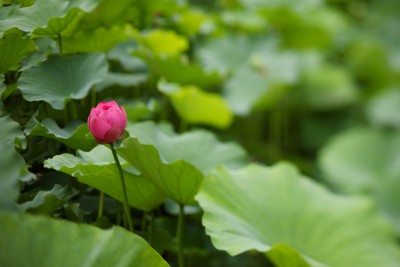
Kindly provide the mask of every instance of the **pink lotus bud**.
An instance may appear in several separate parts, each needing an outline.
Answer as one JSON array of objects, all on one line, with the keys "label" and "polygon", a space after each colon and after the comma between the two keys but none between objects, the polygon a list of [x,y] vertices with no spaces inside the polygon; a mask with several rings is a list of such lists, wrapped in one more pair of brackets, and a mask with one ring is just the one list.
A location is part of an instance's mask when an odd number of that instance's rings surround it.
[{"label": "pink lotus bud", "polygon": [[121,138],[125,130],[127,122],[127,116],[125,110],[114,101],[104,102],[99,103],[96,107],[92,109],[88,118],[88,126],[96,141],[101,144],[110,144]]}]

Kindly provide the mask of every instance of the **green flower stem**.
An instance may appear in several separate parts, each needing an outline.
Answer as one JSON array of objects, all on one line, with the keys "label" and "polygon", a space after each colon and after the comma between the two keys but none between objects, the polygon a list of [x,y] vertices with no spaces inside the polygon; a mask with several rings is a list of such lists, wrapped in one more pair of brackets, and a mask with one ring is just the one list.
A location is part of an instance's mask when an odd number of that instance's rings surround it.
[{"label": "green flower stem", "polygon": [[123,194],[124,206],[125,216],[128,222],[129,229],[131,232],[135,232],[134,231],[130,209],[128,202],[128,200],[126,188],[125,181],[121,165],[114,147],[114,143],[110,144],[111,150],[117,166],[118,168],[119,173],[121,181],[122,190]]},{"label": "green flower stem", "polygon": [[104,192],[100,191],[99,202],[98,214],[98,218],[102,217],[103,213],[104,205]]},{"label": "green flower stem", "polygon": [[176,238],[177,238],[178,259],[179,267],[184,267],[184,258],[182,240],[183,242],[183,232],[184,212],[184,205],[180,204],[179,205],[179,212],[178,221]]},{"label": "green flower stem", "polygon": [[63,50],[62,37],[60,33],[57,35],[59,50],[59,54],[61,55],[63,54]]}]

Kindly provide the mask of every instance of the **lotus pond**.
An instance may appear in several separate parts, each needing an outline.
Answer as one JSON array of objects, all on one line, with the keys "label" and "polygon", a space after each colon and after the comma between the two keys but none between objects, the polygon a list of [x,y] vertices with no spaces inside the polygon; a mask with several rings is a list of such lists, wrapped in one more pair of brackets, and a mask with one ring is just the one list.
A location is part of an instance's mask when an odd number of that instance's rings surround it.
[{"label": "lotus pond", "polygon": [[231,266],[236,267],[400,267],[400,2],[395,0],[155,0],[0,0],[0,267],[110,266],[161,267]]}]

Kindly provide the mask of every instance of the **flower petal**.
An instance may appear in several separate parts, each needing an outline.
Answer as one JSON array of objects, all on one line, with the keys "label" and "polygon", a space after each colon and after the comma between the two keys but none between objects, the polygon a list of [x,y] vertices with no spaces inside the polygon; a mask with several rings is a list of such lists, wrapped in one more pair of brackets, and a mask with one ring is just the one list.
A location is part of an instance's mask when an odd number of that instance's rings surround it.
[{"label": "flower petal", "polygon": [[111,126],[105,121],[95,117],[95,118],[92,119],[90,125],[91,126],[90,130],[93,135],[96,139],[103,139],[103,138],[108,131],[110,130]]},{"label": "flower petal", "polygon": [[119,139],[123,134],[123,130],[122,132],[118,127],[111,127],[113,128],[109,129],[102,139],[108,143],[112,143]]}]

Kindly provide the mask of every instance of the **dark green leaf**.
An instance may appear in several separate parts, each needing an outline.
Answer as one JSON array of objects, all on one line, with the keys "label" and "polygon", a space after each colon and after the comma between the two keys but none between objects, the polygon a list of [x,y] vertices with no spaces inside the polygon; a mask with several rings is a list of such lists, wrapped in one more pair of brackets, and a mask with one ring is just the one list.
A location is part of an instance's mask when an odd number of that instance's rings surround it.
[{"label": "dark green leaf", "polygon": [[104,55],[97,53],[91,54],[81,54],[66,58],[59,56],[53,56],[37,67],[33,67],[23,72],[19,81],[19,87],[25,99],[29,101],[47,101],[54,109],[63,109],[66,102],[71,99],[81,99],[85,97],[93,85],[102,81],[107,71],[108,65]]}]

